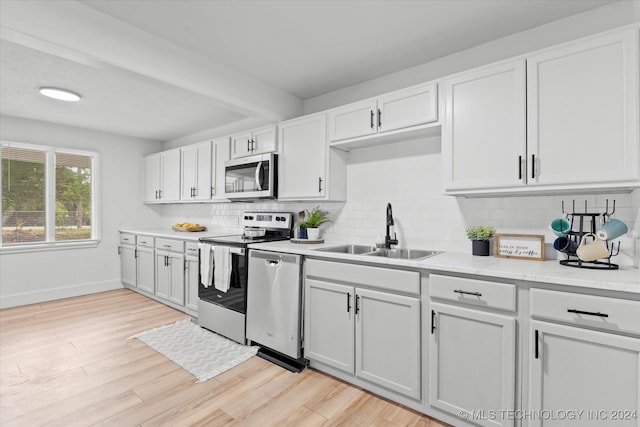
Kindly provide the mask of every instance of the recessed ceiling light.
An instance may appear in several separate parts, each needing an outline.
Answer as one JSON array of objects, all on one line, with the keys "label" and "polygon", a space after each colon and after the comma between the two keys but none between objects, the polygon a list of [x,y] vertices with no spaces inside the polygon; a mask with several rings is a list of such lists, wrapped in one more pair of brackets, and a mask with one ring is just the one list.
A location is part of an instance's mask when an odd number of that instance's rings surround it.
[{"label": "recessed ceiling light", "polygon": [[51,87],[41,87],[39,90],[42,95],[59,100],[75,102],[80,100],[81,96],[78,94],[64,89]]}]

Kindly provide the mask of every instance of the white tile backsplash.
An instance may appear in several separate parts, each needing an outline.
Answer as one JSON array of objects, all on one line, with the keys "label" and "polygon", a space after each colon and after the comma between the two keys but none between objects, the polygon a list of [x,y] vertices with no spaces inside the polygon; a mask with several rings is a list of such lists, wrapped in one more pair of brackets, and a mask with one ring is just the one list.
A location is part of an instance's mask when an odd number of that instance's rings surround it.
[{"label": "white tile backsplash", "polygon": [[[561,202],[565,201],[565,209],[571,210],[574,199],[577,211],[583,211],[585,199],[590,211],[604,212],[606,202],[616,200],[616,217],[627,223],[631,232],[620,239],[622,253],[615,261],[626,266],[638,262],[640,215],[640,190],[625,194],[558,195],[473,198],[458,198],[444,195],[439,139],[427,139],[352,151],[349,157],[347,191],[348,201],[343,203],[293,202],[229,203],[189,205],[168,205],[161,207],[163,216],[171,223],[185,220],[202,223],[214,228],[223,228],[236,231],[235,220],[247,209],[298,211],[319,205],[331,213],[331,222],[323,228],[322,236],[329,241],[348,241],[352,243],[373,244],[385,233],[386,203],[391,202],[396,225],[395,229],[401,246],[462,252],[469,252],[471,245],[465,235],[465,227],[473,225],[488,225],[496,227],[498,232],[513,233],[543,234],[548,245],[556,239],[548,228],[549,220],[562,215]],[[550,253],[549,258],[555,258],[555,253]]]}]

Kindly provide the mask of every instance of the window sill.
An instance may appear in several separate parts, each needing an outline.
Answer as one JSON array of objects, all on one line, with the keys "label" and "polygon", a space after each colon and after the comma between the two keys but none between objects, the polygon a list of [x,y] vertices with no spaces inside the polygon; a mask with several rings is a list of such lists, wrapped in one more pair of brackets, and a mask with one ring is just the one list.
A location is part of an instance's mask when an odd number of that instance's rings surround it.
[{"label": "window sill", "polygon": [[13,253],[24,253],[48,251],[52,251],[87,248],[94,248],[98,246],[100,242],[99,240],[82,240],[84,241],[66,242],[61,242],[39,243],[0,247],[0,253],[4,254]]}]

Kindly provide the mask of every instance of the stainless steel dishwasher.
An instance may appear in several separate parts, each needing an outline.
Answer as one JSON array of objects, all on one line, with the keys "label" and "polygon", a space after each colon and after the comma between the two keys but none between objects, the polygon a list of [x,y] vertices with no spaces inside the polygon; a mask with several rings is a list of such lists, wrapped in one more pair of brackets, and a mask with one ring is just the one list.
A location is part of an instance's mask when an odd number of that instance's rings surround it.
[{"label": "stainless steel dishwasher", "polygon": [[261,347],[258,355],[292,371],[301,371],[306,365],[302,355],[302,307],[301,256],[257,250],[251,249],[249,255],[247,301],[247,338]]}]

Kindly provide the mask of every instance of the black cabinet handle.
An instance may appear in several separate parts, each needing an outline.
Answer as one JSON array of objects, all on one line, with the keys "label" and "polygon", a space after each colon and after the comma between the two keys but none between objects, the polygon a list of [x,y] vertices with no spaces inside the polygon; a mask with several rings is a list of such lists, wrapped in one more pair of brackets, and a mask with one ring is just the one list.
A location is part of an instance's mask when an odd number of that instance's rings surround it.
[{"label": "black cabinet handle", "polygon": [[382,113],[380,109],[378,109],[378,128],[380,129],[382,126]]},{"label": "black cabinet handle", "polygon": [[349,292],[347,295],[347,312],[349,313],[351,309],[351,305],[350,300],[351,295]]},{"label": "black cabinet handle", "polygon": [[519,180],[522,180],[522,156],[518,156],[518,174]]},{"label": "black cabinet handle", "polygon": [[537,330],[535,330],[535,337],[534,335],[535,343],[535,359],[539,359],[539,331]]},{"label": "black cabinet handle", "polygon": [[255,151],[256,149],[255,145],[256,143],[256,142],[252,137],[251,144],[251,151]]},{"label": "black cabinet handle", "polygon": [[535,172],[536,168],[535,159],[535,154],[532,154],[531,159],[531,163],[532,169],[531,178],[535,178]]},{"label": "black cabinet handle", "polygon": [[210,189],[210,197],[213,197],[215,194],[215,187],[211,186]]},{"label": "black cabinet handle", "polygon": [[436,313],[433,309],[431,312],[431,334],[434,334],[435,332],[436,327],[435,324],[435,319]]},{"label": "black cabinet handle", "polygon": [[247,141],[247,152],[250,152],[251,150],[251,141],[249,138]]},{"label": "black cabinet handle", "polygon": [[321,193],[322,191],[322,181],[323,181],[321,177],[319,177],[318,180],[318,192]]},{"label": "black cabinet handle", "polygon": [[162,197],[162,190],[158,190],[158,199],[161,199]]},{"label": "black cabinet handle", "polygon": [[134,251],[134,258],[138,258],[138,251],[136,248]]},{"label": "black cabinet handle", "polygon": [[158,199],[159,198],[158,194],[158,190],[156,190],[155,193],[155,199]]},{"label": "black cabinet handle", "polygon": [[597,312],[593,312],[583,311],[575,309],[568,309],[567,312],[571,313],[587,315],[602,317],[608,318],[609,317],[608,314]]},{"label": "black cabinet handle", "polygon": [[481,297],[482,295],[481,293],[477,292],[473,292],[461,290],[455,290],[452,292],[465,295],[469,295]]},{"label": "black cabinet handle", "polygon": [[357,315],[359,312],[359,302],[360,298],[357,294],[355,297],[355,314]]},{"label": "black cabinet handle", "polygon": [[373,129],[374,127],[374,111],[372,110],[370,110],[370,128]]},{"label": "black cabinet handle", "polygon": [[119,256],[122,252],[121,248],[119,245],[117,249],[118,249],[118,254]]}]

